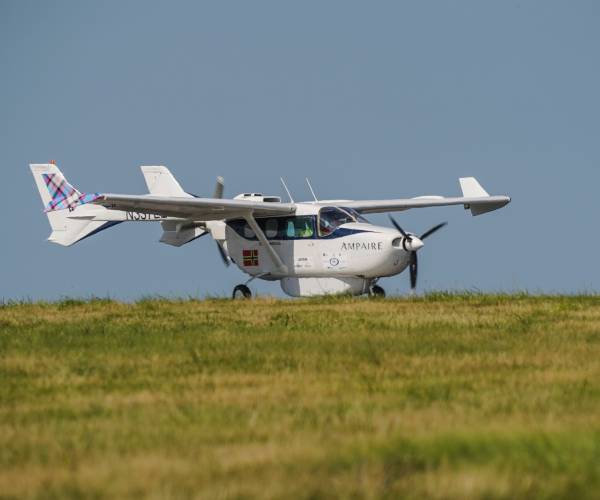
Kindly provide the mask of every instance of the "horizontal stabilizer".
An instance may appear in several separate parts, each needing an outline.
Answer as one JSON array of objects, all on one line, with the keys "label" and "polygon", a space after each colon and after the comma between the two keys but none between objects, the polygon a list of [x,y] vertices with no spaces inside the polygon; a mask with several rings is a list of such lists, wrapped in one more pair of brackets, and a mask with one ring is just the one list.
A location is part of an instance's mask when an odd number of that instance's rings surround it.
[{"label": "horizontal stabilizer", "polygon": [[461,178],[460,177],[459,181],[463,195],[463,197],[471,197],[475,198],[482,197],[489,197],[489,195],[476,179],[477,178],[471,177]]}]

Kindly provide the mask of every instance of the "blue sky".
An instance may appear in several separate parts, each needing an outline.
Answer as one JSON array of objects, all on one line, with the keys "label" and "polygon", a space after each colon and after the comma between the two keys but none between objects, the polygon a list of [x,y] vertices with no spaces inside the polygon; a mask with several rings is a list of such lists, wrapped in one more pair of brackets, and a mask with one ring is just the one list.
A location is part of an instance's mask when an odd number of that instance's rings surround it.
[{"label": "blue sky", "polygon": [[[109,296],[129,300],[145,295],[199,296],[229,294],[233,286],[246,278],[236,268],[224,269],[212,241],[204,238],[178,249],[158,243],[159,225],[123,224],[68,249],[44,241],[50,231],[27,164],[54,159],[73,184],[85,191],[144,193],[145,188],[139,164],[166,164],[189,192],[210,195],[217,175],[225,176],[227,196],[250,190],[282,195],[279,177],[284,175],[296,198],[310,198],[303,177],[309,176],[320,198],[385,198],[459,193],[457,177],[475,175],[490,193],[512,195],[513,203],[503,210],[474,219],[460,208],[427,209],[399,214],[397,218],[407,228],[418,233],[445,219],[451,224],[430,239],[420,257],[420,289],[522,290],[552,292],[593,291],[600,287],[597,187],[600,180],[600,2],[574,1],[264,2],[39,2],[0,1],[0,156],[4,181],[0,298],[56,299],[65,296]],[[406,274],[382,282],[389,293],[405,293],[409,286]],[[281,294],[277,285],[264,283],[254,287],[260,293]]]}]

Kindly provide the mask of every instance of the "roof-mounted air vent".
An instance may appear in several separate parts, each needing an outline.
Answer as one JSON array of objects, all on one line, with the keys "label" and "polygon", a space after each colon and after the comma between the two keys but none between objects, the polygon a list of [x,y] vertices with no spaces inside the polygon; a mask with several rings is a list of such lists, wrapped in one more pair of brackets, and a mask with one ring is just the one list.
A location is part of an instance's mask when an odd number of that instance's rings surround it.
[{"label": "roof-mounted air vent", "polygon": [[277,196],[266,196],[261,193],[244,193],[235,197],[234,199],[242,199],[248,201],[266,202],[271,203],[281,203],[281,198]]}]

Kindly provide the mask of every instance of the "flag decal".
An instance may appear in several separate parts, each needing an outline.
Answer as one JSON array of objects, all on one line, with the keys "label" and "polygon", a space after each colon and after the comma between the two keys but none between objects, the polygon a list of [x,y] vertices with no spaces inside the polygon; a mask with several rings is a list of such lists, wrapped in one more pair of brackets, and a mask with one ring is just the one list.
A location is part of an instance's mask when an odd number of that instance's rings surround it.
[{"label": "flag decal", "polygon": [[258,249],[254,249],[252,250],[243,250],[242,257],[243,255],[243,265],[246,267],[250,267],[257,266],[259,265],[258,254]]}]

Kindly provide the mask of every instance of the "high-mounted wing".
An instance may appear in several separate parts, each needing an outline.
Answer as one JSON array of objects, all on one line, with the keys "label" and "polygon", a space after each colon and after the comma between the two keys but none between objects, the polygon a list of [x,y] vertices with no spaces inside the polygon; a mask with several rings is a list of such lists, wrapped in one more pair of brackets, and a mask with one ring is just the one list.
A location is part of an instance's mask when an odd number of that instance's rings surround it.
[{"label": "high-mounted wing", "polygon": [[425,196],[407,199],[375,200],[349,201],[343,203],[344,207],[352,208],[358,212],[363,214],[388,212],[408,210],[414,208],[419,208],[443,206],[462,205],[471,210],[472,216],[480,215],[501,208],[511,202],[511,198],[507,196],[490,196],[481,186],[474,177],[460,178],[460,183],[463,196],[459,197]]},{"label": "high-mounted wing", "polygon": [[92,203],[103,206],[108,209],[154,214],[163,216],[205,221],[229,219],[242,217],[250,212],[256,217],[287,215],[295,212],[295,204],[274,202],[263,202],[229,199],[206,198],[140,195],[100,194]]}]

